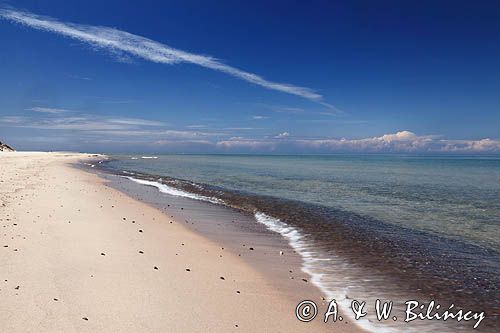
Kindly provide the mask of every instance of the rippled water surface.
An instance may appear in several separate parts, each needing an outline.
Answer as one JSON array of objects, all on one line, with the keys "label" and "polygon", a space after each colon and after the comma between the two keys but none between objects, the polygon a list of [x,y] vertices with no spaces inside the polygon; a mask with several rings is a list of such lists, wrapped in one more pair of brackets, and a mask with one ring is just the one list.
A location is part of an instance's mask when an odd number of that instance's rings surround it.
[{"label": "rippled water surface", "polygon": [[341,209],[414,229],[430,231],[447,237],[458,238],[473,244],[500,250],[500,157],[429,157],[390,155],[382,156],[367,155],[291,156],[178,155],[160,155],[155,159],[144,159],[140,156],[118,155],[111,165],[119,169],[132,170],[219,186],[223,188],[296,200]]},{"label": "rippled water surface", "polygon": [[[380,297],[403,304],[408,299],[437,300],[445,306],[453,304],[460,308],[489,311],[489,317],[483,331],[495,331],[500,323],[500,227],[500,157],[481,157],[374,155],[290,156],[207,155],[114,155],[104,166],[137,183],[158,188],[159,192],[224,205],[254,216],[256,222],[264,224],[268,229],[281,235],[303,259],[303,270],[312,276],[311,280],[330,299],[336,299],[346,309],[354,298],[372,304]],[[468,331],[470,325],[445,326],[426,321],[406,327],[401,321],[381,323],[369,316],[363,321],[368,330],[393,332],[392,329],[419,332],[443,332]]]}]

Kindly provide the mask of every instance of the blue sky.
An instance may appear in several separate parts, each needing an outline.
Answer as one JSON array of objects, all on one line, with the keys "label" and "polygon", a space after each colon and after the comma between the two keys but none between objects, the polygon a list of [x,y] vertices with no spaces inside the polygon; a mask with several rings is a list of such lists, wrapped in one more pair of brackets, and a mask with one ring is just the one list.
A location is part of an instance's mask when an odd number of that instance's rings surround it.
[{"label": "blue sky", "polygon": [[496,1],[311,1],[248,1],[179,1],[160,4],[156,1],[21,1],[1,1],[0,38],[0,139],[22,149],[108,151],[213,152],[332,152],[343,151],[384,152],[500,152],[500,4]]}]

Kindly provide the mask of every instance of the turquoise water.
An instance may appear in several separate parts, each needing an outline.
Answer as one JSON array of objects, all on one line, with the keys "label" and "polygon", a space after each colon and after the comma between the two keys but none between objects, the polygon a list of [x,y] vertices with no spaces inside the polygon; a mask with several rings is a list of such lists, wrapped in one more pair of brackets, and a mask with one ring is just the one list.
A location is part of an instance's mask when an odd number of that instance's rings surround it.
[{"label": "turquoise water", "polygon": [[262,156],[240,155],[158,155],[153,159],[145,159],[140,155],[114,155],[110,166],[116,169],[134,171],[177,178],[243,192],[295,200],[344,210],[392,224],[460,240],[471,244],[500,251],[500,156],[418,156],[396,155],[339,155],[317,156]]},{"label": "turquoise water", "polygon": [[[101,166],[107,170],[140,184],[156,187],[162,194],[185,197],[223,205],[254,216],[255,221],[283,237],[303,260],[302,270],[311,276],[311,282],[319,288],[328,299],[336,299],[345,311],[353,299],[363,299],[370,305],[380,298],[392,300],[400,304],[409,299],[429,300],[436,299],[446,305],[455,304],[458,308],[487,310],[488,317],[481,331],[495,331],[500,322],[500,300],[498,296],[500,284],[500,157],[488,156],[331,155],[322,156],[184,155],[115,155]],[[400,322],[381,322],[368,315],[362,326],[370,331],[391,332],[447,332],[468,331],[468,325],[449,326],[427,322],[408,328]]]}]

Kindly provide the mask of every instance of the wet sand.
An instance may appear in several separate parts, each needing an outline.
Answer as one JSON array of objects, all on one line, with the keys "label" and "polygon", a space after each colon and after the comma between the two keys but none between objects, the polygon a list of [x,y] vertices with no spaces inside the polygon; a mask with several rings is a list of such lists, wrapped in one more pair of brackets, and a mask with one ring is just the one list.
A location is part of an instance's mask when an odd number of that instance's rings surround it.
[{"label": "wet sand", "polygon": [[[178,212],[189,214],[188,207],[158,209],[109,186],[109,181],[71,166],[78,161],[95,158],[91,155],[64,153],[19,153],[0,153],[0,207],[1,243],[0,268],[0,329],[9,332],[74,332],[185,332],[202,331],[225,332],[322,332],[350,332],[359,331],[353,323],[322,324],[320,315],[311,323],[301,323],[295,317],[294,311],[298,299],[308,298],[321,303],[321,293],[298,273],[296,279],[290,279],[289,272],[264,274],[247,260],[223,248],[216,242],[194,232]],[[269,265],[275,267],[298,267],[297,256],[281,256],[264,242],[242,251],[243,256],[265,256],[283,262],[284,266]]]},{"label": "wet sand", "polygon": [[[239,253],[243,244],[267,242],[271,254],[251,256],[251,265],[261,269],[265,274],[274,269],[273,278],[287,269],[283,265],[293,264],[287,256],[287,262],[277,262],[272,255],[282,248],[289,229],[270,228],[278,232],[271,232],[273,238],[257,220],[269,226],[269,223],[253,216],[256,211],[286,222],[287,226],[297,227],[302,236],[294,236],[292,242],[303,258],[301,267],[313,277],[310,281],[317,285],[329,299],[339,299],[346,310],[353,299],[364,300],[373,305],[380,298],[395,301],[394,315],[398,318],[405,318],[405,301],[415,299],[424,303],[436,299],[442,307],[452,306],[456,309],[486,311],[488,315],[478,330],[496,332],[498,320],[498,299],[496,291],[498,284],[498,255],[494,252],[459,241],[392,225],[347,211],[335,210],[302,202],[230,190],[203,183],[194,183],[185,179],[171,178],[167,173],[148,173],[136,172],[137,168],[121,168],[107,167],[107,163],[101,163],[102,171],[111,173],[110,177],[114,186],[139,199],[153,204],[159,208],[179,213],[180,219],[184,220],[182,207],[188,207],[187,225],[221,244],[227,244]],[[381,328],[407,331],[438,330],[444,332],[470,331],[472,326],[456,321],[413,321],[409,326],[401,320],[380,322],[372,312],[356,323],[376,331]],[[208,203],[196,204],[197,200],[188,199],[181,196],[188,196],[211,202],[223,201],[223,205]],[[233,216],[225,212],[221,207],[233,212]],[[213,218],[206,215],[217,217],[216,224]],[[143,170],[149,170],[146,163]]]}]

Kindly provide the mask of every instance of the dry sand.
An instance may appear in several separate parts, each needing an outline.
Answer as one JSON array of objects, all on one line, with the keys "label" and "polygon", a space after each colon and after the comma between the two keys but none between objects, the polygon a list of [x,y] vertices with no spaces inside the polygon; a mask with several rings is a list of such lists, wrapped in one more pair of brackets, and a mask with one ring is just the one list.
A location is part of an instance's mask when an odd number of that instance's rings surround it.
[{"label": "dry sand", "polygon": [[321,323],[321,312],[312,323],[301,323],[295,318],[294,311],[296,304],[271,285],[266,278],[238,257],[227,253],[221,258],[219,245],[189,230],[160,211],[107,186],[105,181],[93,174],[74,168],[70,164],[89,157],[83,154],[61,153],[18,153],[0,153],[0,331],[5,332],[268,332],[347,332],[358,331],[355,325],[342,323],[326,324]]}]

